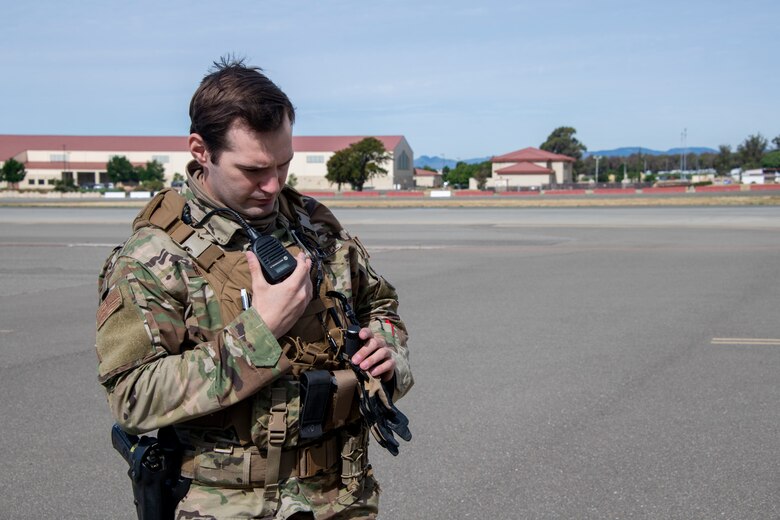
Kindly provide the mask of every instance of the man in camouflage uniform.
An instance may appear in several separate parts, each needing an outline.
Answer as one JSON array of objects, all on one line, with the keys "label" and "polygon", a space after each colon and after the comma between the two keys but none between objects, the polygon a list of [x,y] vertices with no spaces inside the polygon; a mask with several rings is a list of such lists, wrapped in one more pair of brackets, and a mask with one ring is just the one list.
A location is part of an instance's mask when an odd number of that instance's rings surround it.
[{"label": "man in camouflage uniform", "polygon": [[[172,426],[185,449],[181,475],[193,479],[189,491],[177,507],[176,518],[377,518],[379,490],[367,458],[368,432],[358,412],[357,381],[343,354],[343,331],[350,322],[342,302],[326,293],[341,293],[360,319],[362,348],[350,359],[375,381],[381,380],[396,400],[413,386],[404,326],[398,316],[396,290],[371,268],[365,248],[342,227],[326,207],[284,186],[293,155],[291,131],[295,110],[286,95],[257,69],[224,60],[203,81],[192,98],[190,148],[193,158],[182,194],[170,190],[159,195],[135,218],[133,235],[108,258],[99,279],[100,304],[97,317],[98,373],[117,423],[127,432],[136,434]],[[231,208],[259,232],[277,237],[298,262],[294,272],[276,285],[266,282],[255,254],[248,253],[249,240],[238,220],[225,212],[207,215],[216,208]],[[313,435],[302,430],[305,393],[302,381],[315,373],[328,375],[327,405]],[[241,288],[251,294],[251,306],[242,309]]]}]

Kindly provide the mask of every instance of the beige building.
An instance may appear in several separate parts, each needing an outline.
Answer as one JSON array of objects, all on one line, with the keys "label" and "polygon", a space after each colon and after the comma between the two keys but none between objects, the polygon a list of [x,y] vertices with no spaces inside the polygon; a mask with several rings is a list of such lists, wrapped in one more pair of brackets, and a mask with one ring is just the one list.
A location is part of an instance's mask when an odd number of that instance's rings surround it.
[{"label": "beige building", "polygon": [[414,178],[415,186],[419,188],[437,188],[442,186],[442,173],[419,168],[415,168],[414,173]]},{"label": "beige building", "polygon": [[545,185],[571,183],[573,178],[573,165],[575,160],[570,157],[541,150],[531,147],[492,158],[492,175],[487,181],[486,187],[495,189],[499,191],[513,188],[534,187]]},{"label": "beige building", "polygon": [[[146,137],[142,136],[50,136],[28,135],[0,135],[0,165],[11,157],[24,164],[27,171],[26,177],[19,185],[20,189],[51,190],[56,180],[72,180],[79,186],[109,183],[105,165],[114,156],[124,156],[135,165],[142,165],[154,159],[163,165],[167,184],[171,183],[175,173],[184,174],[187,164],[191,159],[187,144],[187,137],[169,136]],[[361,139],[365,136],[293,136],[293,145],[295,152],[289,171],[297,180],[297,188],[301,190],[336,190],[326,179],[327,162],[334,153]],[[381,166],[388,171],[387,175],[370,179],[364,188],[383,190],[408,189],[414,186],[413,151],[403,136],[377,136],[391,155],[391,159]],[[2,182],[0,187],[7,187],[7,183]]]},{"label": "beige building", "polygon": [[[361,140],[367,136],[293,136],[293,143],[295,154],[288,173],[297,179],[296,188],[300,190],[336,190],[336,185],[330,184],[325,178],[328,160],[337,152]],[[391,155],[391,159],[381,166],[387,170],[388,174],[368,179],[363,190],[399,190],[410,189],[414,187],[413,151],[403,136],[375,136]],[[342,189],[346,190],[350,189],[348,185],[343,185]]]}]

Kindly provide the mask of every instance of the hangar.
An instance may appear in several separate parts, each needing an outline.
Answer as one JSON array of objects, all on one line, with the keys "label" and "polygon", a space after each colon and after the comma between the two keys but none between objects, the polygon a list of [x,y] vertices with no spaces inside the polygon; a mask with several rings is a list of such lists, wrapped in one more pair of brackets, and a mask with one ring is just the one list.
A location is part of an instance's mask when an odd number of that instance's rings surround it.
[{"label": "hangar", "polygon": [[[79,186],[109,183],[105,165],[113,156],[123,156],[136,166],[155,160],[164,166],[166,182],[169,186],[176,173],[184,174],[187,163],[191,160],[186,136],[76,136],[54,135],[0,135],[0,164],[12,157],[26,166],[27,174],[19,189],[52,190],[56,180],[71,180]],[[296,188],[304,190],[336,190],[335,186],[326,181],[327,162],[334,153],[368,136],[293,136],[293,146],[295,154],[288,172],[297,179]],[[381,190],[408,189],[414,187],[413,150],[403,136],[374,136],[383,143],[392,158],[382,165],[389,173],[369,180],[370,188]],[[8,187],[4,181],[0,187]]]}]

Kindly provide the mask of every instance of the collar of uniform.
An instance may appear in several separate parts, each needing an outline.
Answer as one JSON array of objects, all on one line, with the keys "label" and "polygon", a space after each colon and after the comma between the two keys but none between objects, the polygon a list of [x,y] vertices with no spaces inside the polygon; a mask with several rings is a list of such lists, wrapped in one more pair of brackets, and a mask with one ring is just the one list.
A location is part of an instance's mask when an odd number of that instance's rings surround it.
[{"label": "collar of uniform", "polygon": [[[211,198],[204,189],[201,181],[202,167],[193,159],[186,167],[187,177],[183,187],[182,192],[193,210],[196,206],[199,214],[192,212],[193,219],[198,221],[209,211],[223,206]],[[218,214],[210,218],[204,226],[220,245],[224,245],[231,241],[234,235],[239,231],[243,234],[243,228],[239,223],[224,214]],[[277,199],[272,215],[257,219],[247,221],[252,227],[262,233],[271,233],[276,229],[288,227],[289,223],[279,210],[279,200]]]},{"label": "collar of uniform", "polygon": [[[199,184],[198,175],[200,172],[197,162],[191,161],[187,166],[187,178],[183,185],[181,193],[186,200],[191,210],[191,214],[194,222],[200,222],[210,210],[216,209],[211,201],[205,199],[196,193],[203,193],[203,189]],[[222,213],[211,216],[202,229],[208,232],[218,244],[223,245],[227,244],[237,232],[243,232],[240,224],[226,217]]]}]

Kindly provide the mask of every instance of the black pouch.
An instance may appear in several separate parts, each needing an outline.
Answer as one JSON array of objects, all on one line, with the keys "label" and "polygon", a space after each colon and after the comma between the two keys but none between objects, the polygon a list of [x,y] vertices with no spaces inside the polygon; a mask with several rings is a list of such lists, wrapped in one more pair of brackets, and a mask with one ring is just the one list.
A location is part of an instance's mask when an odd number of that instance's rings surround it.
[{"label": "black pouch", "polygon": [[331,399],[332,377],[329,371],[325,370],[303,372],[300,377],[300,395],[301,409],[299,419],[300,425],[299,436],[300,440],[311,440],[321,437]]}]

